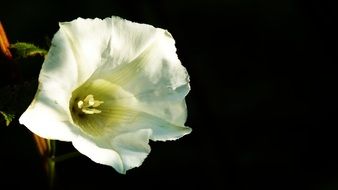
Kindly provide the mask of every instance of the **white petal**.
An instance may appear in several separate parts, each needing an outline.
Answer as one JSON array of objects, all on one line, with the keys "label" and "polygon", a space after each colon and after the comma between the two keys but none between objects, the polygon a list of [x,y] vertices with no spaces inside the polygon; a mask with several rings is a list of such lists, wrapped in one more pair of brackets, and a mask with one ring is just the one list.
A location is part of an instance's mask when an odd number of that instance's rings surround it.
[{"label": "white petal", "polygon": [[135,23],[116,17],[111,17],[103,20],[99,19],[84,19],[80,18],[73,21],[60,23],[60,29],[67,37],[67,39],[71,45],[73,53],[77,61],[79,74],[77,80],[81,83],[87,80],[91,75],[96,73],[100,76],[104,73],[109,74],[113,68],[121,64],[128,63],[140,54],[148,45],[152,40],[156,33],[156,29],[149,25]]},{"label": "white petal", "polygon": [[191,128],[183,126],[176,125],[154,115],[149,114],[144,112],[139,112],[137,115],[134,119],[132,123],[127,123],[129,124],[124,126],[119,130],[128,131],[133,131],[139,129],[150,129],[152,130],[152,134],[150,138],[153,140],[158,140],[162,141],[171,140],[175,140],[182,137],[183,136],[191,133]]},{"label": "white petal", "polygon": [[98,163],[106,165],[111,166],[117,170],[118,172],[123,173],[125,172],[124,166],[121,158],[119,154],[111,148],[111,146],[109,142],[104,145],[105,146],[100,146],[97,144],[98,140],[93,141],[89,138],[82,135],[83,136],[79,136],[72,142],[74,147],[81,153],[85,155],[95,162]]},{"label": "white petal", "polygon": [[[77,63],[72,52],[70,45],[65,36],[62,32],[58,31],[54,36],[51,47],[43,64],[39,75],[40,89],[43,90],[48,91],[48,88],[56,89],[57,87],[59,91],[54,95],[58,96],[61,94],[64,96],[69,96],[74,88],[78,85],[77,76],[78,76]],[[62,97],[67,99],[68,97]],[[58,99],[57,97],[53,99]]]},{"label": "white petal", "polygon": [[120,135],[116,137],[112,140],[112,145],[113,149],[117,151],[119,154],[123,162],[124,170],[125,171],[118,171],[121,173],[125,173],[127,170],[140,166],[151,150],[149,145],[148,144],[151,133],[151,130],[147,129],[142,129],[144,130],[140,130],[129,133],[125,133]]},{"label": "white petal", "polygon": [[20,118],[20,123],[26,126],[33,132],[44,138],[62,140],[67,141],[71,141],[73,134],[71,133],[76,133],[77,129],[70,123],[69,102],[72,90],[77,86],[77,70],[76,61],[72,53],[70,46],[63,33],[59,31],[54,36],[51,47],[41,69],[39,77],[39,87],[36,95],[33,101],[29,107]]},{"label": "white petal", "polygon": [[[167,31],[162,31],[162,33],[154,43],[147,54],[143,58],[142,62],[146,62],[142,68],[143,72],[138,72],[138,74],[135,78],[135,80],[131,80],[124,89],[129,90],[134,93],[139,102],[139,108],[145,112],[155,116],[176,126],[181,126],[183,127],[187,117],[187,113],[186,104],[184,99],[188,92],[190,91],[189,78],[187,71],[181,64],[177,57],[174,39],[171,36]],[[156,139],[166,140],[157,136],[163,136],[154,132],[152,137]],[[176,136],[172,137],[168,136],[168,140],[171,139],[176,138]]]},{"label": "white petal", "polygon": [[49,99],[44,92],[39,91],[36,97],[27,110],[23,113],[19,119],[19,122],[24,125],[34,133],[44,138],[51,139],[66,141],[70,141],[74,138],[74,134],[78,133],[78,129],[69,122],[69,117],[63,107]]},{"label": "white petal", "polygon": [[[100,75],[115,84],[119,85],[137,98],[138,102],[137,106],[134,106],[134,109],[147,113],[163,120],[175,126],[179,126],[183,127],[187,117],[186,106],[184,99],[190,89],[189,82],[189,77],[185,69],[181,64],[176,54],[175,42],[171,36],[167,31],[161,29],[157,29],[155,39],[145,48],[141,54],[130,62],[119,66],[113,70],[110,75]],[[158,135],[155,129],[151,139],[166,140],[162,134],[164,134],[164,129],[160,127],[162,132]],[[168,134],[167,139],[177,139],[176,135],[171,138]]]},{"label": "white petal", "polygon": [[147,47],[151,45],[153,41],[156,37],[158,29],[157,29],[150,25],[144,24],[135,23],[118,17],[111,17],[104,20],[109,20],[112,24],[110,40],[109,41],[109,45],[102,55],[103,64],[98,73],[100,75],[103,73],[110,75],[112,70],[113,69],[122,64],[126,64],[131,62],[141,54],[142,54]]},{"label": "white petal", "polygon": [[64,35],[65,41],[67,41],[70,47],[70,50],[74,57],[76,61],[76,66],[78,74],[77,79],[78,84],[81,84],[87,80],[99,66],[101,63],[101,56],[109,44],[111,29],[111,21],[108,19],[104,20],[98,19],[85,19],[79,18],[70,22],[64,22],[60,23],[60,32]]},{"label": "white petal", "polygon": [[140,130],[129,133],[120,134],[116,137],[112,139],[100,139],[96,138],[94,141],[91,137],[85,136],[78,136],[73,142],[74,147],[80,152],[88,157],[94,161],[98,163],[111,166],[116,169],[119,173],[125,174],[127,170],[140,166],[145,158],[146,158],[150,151],[150,146],[148,145],[150,134],[151,136],[151,130]]}]

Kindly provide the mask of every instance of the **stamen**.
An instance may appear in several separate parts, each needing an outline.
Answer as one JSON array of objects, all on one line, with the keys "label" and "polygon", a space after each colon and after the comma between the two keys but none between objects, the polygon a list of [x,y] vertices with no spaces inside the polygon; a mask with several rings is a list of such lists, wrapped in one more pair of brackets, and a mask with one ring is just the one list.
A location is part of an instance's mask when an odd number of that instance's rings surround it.
[{"label": "stamen", "polygon": [[79,110],[80,109],[84,108],[83,107],[84,102],[81,100],[77,102],[79,103],[77,103],[78,105]]},{"label": "stamen", "polygon": [[83,100],[79,100],[77,103],[79,110],[80,108],[82,112],[88,114],[92,114],[101,113],[102,111],[98,109],[94,109],[96,108],[105,102],[97,100],[95,100],[93,95],[91,94],[90,94],[86,96],[86,98],[82,101]]}]

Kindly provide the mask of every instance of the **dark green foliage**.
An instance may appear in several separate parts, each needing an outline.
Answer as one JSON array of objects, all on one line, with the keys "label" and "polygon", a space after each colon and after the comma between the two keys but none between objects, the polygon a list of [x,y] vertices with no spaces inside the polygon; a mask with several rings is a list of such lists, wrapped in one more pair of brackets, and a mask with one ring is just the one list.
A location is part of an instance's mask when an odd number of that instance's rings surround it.
[{"label": "dark green foliage", "polygon": [[47,54],[47,50],[40,48],[33,44],[22,42],[18,42],[14,44],[11,44],[10,48],[15,50],[16,54],[17,54],[18,58],[26,58],[32,56],[38,55],[42,55],[43,56]]},{"label": "dark green foliage", "polygon": [[3,117],[4,121],[5,119],[6,126],[9,126],[10,122],[11,123],[15,116],[14,114],[6,113],[2,111],[0,111],[0,113]]}]

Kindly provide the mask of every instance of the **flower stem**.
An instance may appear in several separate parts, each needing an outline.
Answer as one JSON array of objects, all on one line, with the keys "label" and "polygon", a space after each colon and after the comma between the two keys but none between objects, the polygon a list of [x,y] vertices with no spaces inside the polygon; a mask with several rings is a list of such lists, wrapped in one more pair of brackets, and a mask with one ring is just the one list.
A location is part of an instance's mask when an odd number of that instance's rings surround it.
[{"label": "flower stem", "polygon": [[48,175],[49,187],[50,190],[54,189],[55,173],[55,163],[54,159],[50,158],[48,158],[48,165],[49,171]]},{"label": "flower stem", "polygon": [[47,163],[48,165],[48,174],[49,188],[52,190],[54,188],[55,174],[55,160],[56,144],[55,140],[53,140],[47,139],[48,151]]},{"label": "flower stem", "polygon": [[77,152],[72,152],[68,153],[58,156],[57,155],[54,159],[55,162],[61,162],[67,160],[71,158],[77,157],[77,156],[81,155],[80,153],[76,151]]},{"label": "flower stem", "polygon": [[38,136],[34,134],[33,136],[35,141],[37,145],[38,150],[44,161],[44,166],[47,174],[48,180],[49,189],[52,190],[55,188],[56,165],[56,163],[64,161],[81,155],[78,151],[68,153],[58,156],[56,156],[56,140],[45,139]]}]

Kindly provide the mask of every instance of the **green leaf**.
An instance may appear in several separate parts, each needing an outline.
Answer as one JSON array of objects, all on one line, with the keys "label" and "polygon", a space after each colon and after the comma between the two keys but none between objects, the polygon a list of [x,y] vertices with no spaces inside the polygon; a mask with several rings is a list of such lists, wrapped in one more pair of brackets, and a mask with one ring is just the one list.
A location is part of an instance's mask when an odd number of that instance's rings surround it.
[{"label": "green leaf", "polygon": [[9,126],[10,122],[11,123],[15,116],[14,114],[6,113],[2,111],[0,111],[1,116],[2,115],[6,122],[6,126]]},{"label": "green leaf", "polygon": [[38,55],[45,56],[47,54],[47,50],[37,47],[36,45],[24,42],[18,42],[14,44],[12,44],[11,43],[10,48],[15,50],[19,58],[26,58],[32,56]]}]

